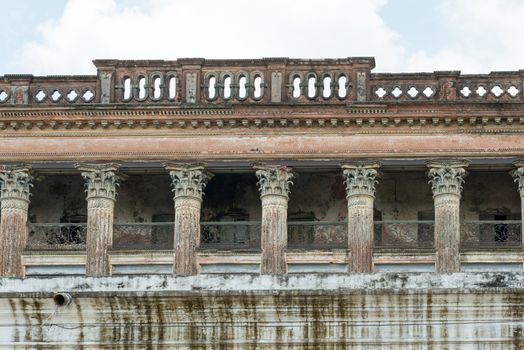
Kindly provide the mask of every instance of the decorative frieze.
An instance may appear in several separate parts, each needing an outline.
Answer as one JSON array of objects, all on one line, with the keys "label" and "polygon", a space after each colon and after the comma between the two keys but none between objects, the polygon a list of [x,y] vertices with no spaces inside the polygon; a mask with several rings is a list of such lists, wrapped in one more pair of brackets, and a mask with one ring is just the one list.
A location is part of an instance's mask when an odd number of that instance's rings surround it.
[{"label": "decorative frieze", "polygon": [[261,195],[261,197],[268,195],[276,195],[283,196],[287,198],[290,191],[290,185],[294,184],[291,180],[295,177],[290,168],[283,166],[267,166],[260,164],[253,166],[256,170],[256,175],[258,179],[258,184]]},{"label": "decorative frieze", "polygon": [[119,184],[119,181],[124,177],[118,173],[119,165],[112,163],[107,164],[77,164],[76,166],[78,170],[80,170],[82,175],[86,182],[87,199],[100,198],[110,199],[114,201],[116,198],[116,188]]},{"label": "decorative frieze", "polygon": [[465,160],[445,160],[443,161],[433,161],[426,163],[429,168],[428,175],[430,179],[429,182],[432,187],[433,195],[436,196],[443,194],[455,194],[460,197],[465,176],[467,175],[466,168],[469,164],[469,162]]},{"label": "decorative frieze", "polygon": [[346,187],[347,198],[356,195],[363,195],[374,196],[375,190],[375,186],[378,182],[377,178],[379,175],[378,168],[380,167],[380,163],[376,162],[357,162],[353,163],[342,164],[344,180]]}]

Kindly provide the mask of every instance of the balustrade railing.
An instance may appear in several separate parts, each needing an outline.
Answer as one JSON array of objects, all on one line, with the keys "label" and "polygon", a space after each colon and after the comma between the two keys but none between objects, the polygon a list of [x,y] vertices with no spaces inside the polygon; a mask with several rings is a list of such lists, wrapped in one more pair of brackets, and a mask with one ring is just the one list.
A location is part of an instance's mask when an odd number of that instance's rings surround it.
[{"label": "balustrade railing", "polygon": [[161,104],[205,105],[274,103],[297,104],[345,104],[349,102],[412,101],[511,101],[523,99],[524,71],[519,71],[472,75],[462,75],[457,71],[422,73],[370,73],[374,66],[374,58],[367,57],[309,60],[305,59],[271,58],[244,60],[209,60],[198,58],[193,59],[132,61],[122,60],[94,60],[99,73],[95,76],[53,76],[37,77],[30,75],[0,75],[0,106],[30,105],[54,106],[84,104]]},{"label": "balustrade railing", "polygon": [[87,227],[86,223],[28,223],[28,240],[26,248],[30,250],[83,250],[86,246],[86,237]]},{"label": "balustrade railing", "polygon": [[449,72],[417,73],[386,73],[372,74],[370,82],[371,95],[369,100],[376,101],[448,101],[459,100],[463,102],[470,101],[511,101],[523,99],[522,89],[524,75],[520,72],[493,72],[489,74],[467,75],[462,75],[457,71]]},{"label": "balustrade railing", "polygon": [[303,221],[305,222],[288,222],[288,249],[295,249],[320,250],[327,249],[347,249],[348,245],[347,240],[347,223],[343,222]]},{"label": "balustrade railing", "polygon": [[115,223],[113,227],[113,249],[146,250],[173,250],[174,226],[173,222],[149,222],[147,223]]},{"label": "balustrade railing", "polygon": [[373,74],[370,83],[371,94],[370,99],[374,101],[418,101],[439,100],[439,83],[437,77],[432,73],[402,74],[380,73],[382,74]]},{"label": "balustrade railing", "polygon": [[59,106],[70,105],[87,104],[99,102],[97,94],[97,76],[57,76],[35,77],[28,75],[5,75],[0,81],[0,105],[27,104],[46,106],[54,105]]},{"label": "balustrade railing", "polygon": [[219,222],[201,222],[201,249],[234,250],[260,250],[260,222],[252,221],[245,221],[223,222],[217,221]]},{"label": "balustrade railing", "polygon": [[[466,249],[489,248],[518,248],[522,246],[522,223],[518,220],[495,221],[461,221],[461,248]],[[223,250],[260,250],[260,221],[237,221],[235,222],[201,222],[201,248]],[[383,220],[374,222],[374,244],[376,248],[434,248],[434,221],[406,220]],[[288,222],[288,248],[317,250],[328,249],[348,249],[347,222],[332,222],[308,221],[306,222]],[[154,223],[114,223],[113,249],[166,250],[173,249],[174,225],[171,221]],[[42,249],[55,250],[85,250],[87,228],[86,223],[29,223],[27,249],[34,250]]]},{"label": "balustrade railing", "polygon": [[522,246],[522,240],[521,221],[517,220],[498,221],[463,221],[461,224],[461,247],[465,249],[488,248],[518,248]]},{"label": "balustrade railing", "polygon": [[384,220],[382,221],[375,221],[374,224],[375,247],[380,248],[434,248],[434,221],[410,220]]}]

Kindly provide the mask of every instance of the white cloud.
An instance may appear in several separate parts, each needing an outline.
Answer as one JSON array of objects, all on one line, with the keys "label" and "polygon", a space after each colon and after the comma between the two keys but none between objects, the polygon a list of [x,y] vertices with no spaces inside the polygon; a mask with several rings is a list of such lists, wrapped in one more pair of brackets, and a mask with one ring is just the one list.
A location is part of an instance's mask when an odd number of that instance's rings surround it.
[{"label": "white cloud", "polygon": [[417,51],[409,56],[407,70],[414,71],[443,70],[447,69],[460,70],[467,73],[482,73],[494,70],[516,70],[524,68],[524,41],[520,38],[524,30],[524,2],[520,0],[485,0],[481,1],[463,0],[441,0],[438,9],[443,22],[441,30],[446,31],[448,39],[445,47],[435,48],[433,52]]},{"label": "white cloud", "polygon": [[229,0],[225,1],[207,0],[151,0],[141,8],[136,7],[122,8],[117,6],[114,0],[70,0],[59,20],[45,23],[40,29],[40,38],[23,46],[18,64],[26,72],[28,67],[34,74],[51,74],[94,73],[91,59],[99,58],[140,59],[172,59],[181,57],[232,58],[254,58],[275,56],[310,57],[376,56],[379,70],[391,70],[400,66],[404,52],[397,34],[383,22],[378,13],[387,0],[333,0],[320,2],[316,0],[289,1],[275,0]]},{"label": "white cloud", "polygon": [[[309,58],[363,56],[375,56],[377,60],[377,71],[413,71],[458,70],[471,73],[524,68],[524,40],[519,39],[524,30],[524,2],[520,0],[439,0],[436,12],[428,15],[439,16],[442,34],[446,39],[441,47],[407,50],[403,43],[406,38],[402,38],[382,20],[379,13],[389,0],[304,0],[300,1],[290,0],[146,0],[138,7],[122,7],[114,0],[69,0],[60,18],[40,26],[38,39],[23,45],[17,61],[17,71],[30,71],[36,74],[57,74],[94,73],[93,58],[142,59],[173,59],[182,57],[231,58],[254,58],[280,56]],[[421,32],[425,28],[413,28]]]}]

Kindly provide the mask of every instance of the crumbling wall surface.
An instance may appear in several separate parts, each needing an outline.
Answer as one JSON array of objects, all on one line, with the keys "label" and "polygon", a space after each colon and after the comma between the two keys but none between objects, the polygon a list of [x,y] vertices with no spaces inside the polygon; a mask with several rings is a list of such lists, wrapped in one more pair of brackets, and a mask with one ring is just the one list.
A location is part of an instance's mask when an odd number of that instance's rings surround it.
[{"label": "crumbling wall surface", "polygon": [[34,186],[31,191],[29,210],[29,222],[48,223],[71,222],[76,222],[85,221],[87,217],[87,206],[84,182],[80,174],[76,175],[51,175],[38,177],[33,182]]},{"label": "crumbling wall surface", "polygon": [[260,195],[256,185],[257,180],[254,171],[251,173],[238,173],[216,174],[208,183],[204,189],[204,193],[202,207],[202,221],[261,221],[261,211],[262,213]]},{"label": "crumbling wall surface", "polygon": [[291,188],[288,211],[291,221],[297,217],[306,218],[312,217],[314,221],[344,221],[347,217],[347,209],[346,194],[342,177],[342,171],[336,172],[299,172],[293,180],[293,185]]},{"label": "crumbling wall surface", "polygon": [[465,180],[462,196],[463,198],[461,205],[461,215],[463,219],[472,220],[487,219],[481,217],[481,213],[498,213],[508,215],[508,219],[511,219],[511,214],[520,216],[521,208],[521,200],[518,192],[517,185],[512,177],[507,171],[471,171]]},{"label": "crumbling wall surface", "polygon": [[[167,276],[94,278],[68,277],[47,279],[1,280],[0,303],[1,316],[0,349],[285,349],[521,349],[524,344],[522,333],[524,325],[524,274],[479,274],[379,274],[328,275],[261,276],[257,275],[172,277]],[[72,298],[71,303],[64,306],[55,306],[53,292],[68,292]]]},{"label": "crumbling wall surface", "polygon": [[382,215],[382,220],[418,220],[418,212],[424,212],[433,211],[434,204],[431,191],[431,187],[428,183],[428,178],[424,171],[405,171],[403,172],[387,172],[383,173],[377,184],[375,207]]},{"label": "crumbling wall surface", "polygon": [[171,182],[167,174],[132,174],[122,181],[117,191],[117,198],[115,204],[115,222],[120,223],[133,223],[152,222],[154,216],[161,216],[170,217],[169,221],[174,221],[174,208]]}]

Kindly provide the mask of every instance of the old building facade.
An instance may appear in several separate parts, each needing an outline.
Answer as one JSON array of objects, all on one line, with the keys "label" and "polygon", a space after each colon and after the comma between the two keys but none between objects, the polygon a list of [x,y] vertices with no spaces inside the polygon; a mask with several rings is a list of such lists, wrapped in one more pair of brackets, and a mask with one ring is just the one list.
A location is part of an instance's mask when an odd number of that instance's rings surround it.
[{"label": "old building facade", "polygon": [[373,73],[373,57],[310,60],[279,58],[236,60],[179,59],[175,61],[95,60],[96,76],[60,76],[4,75],[0,81],[0,306],[2,327],[0,348],[11,349],[277,349],[369,349],[519,349],[523,348],[524,294],[522,223],[524,188],[524,71],[468,75],[453,70],[428,73]]}]

